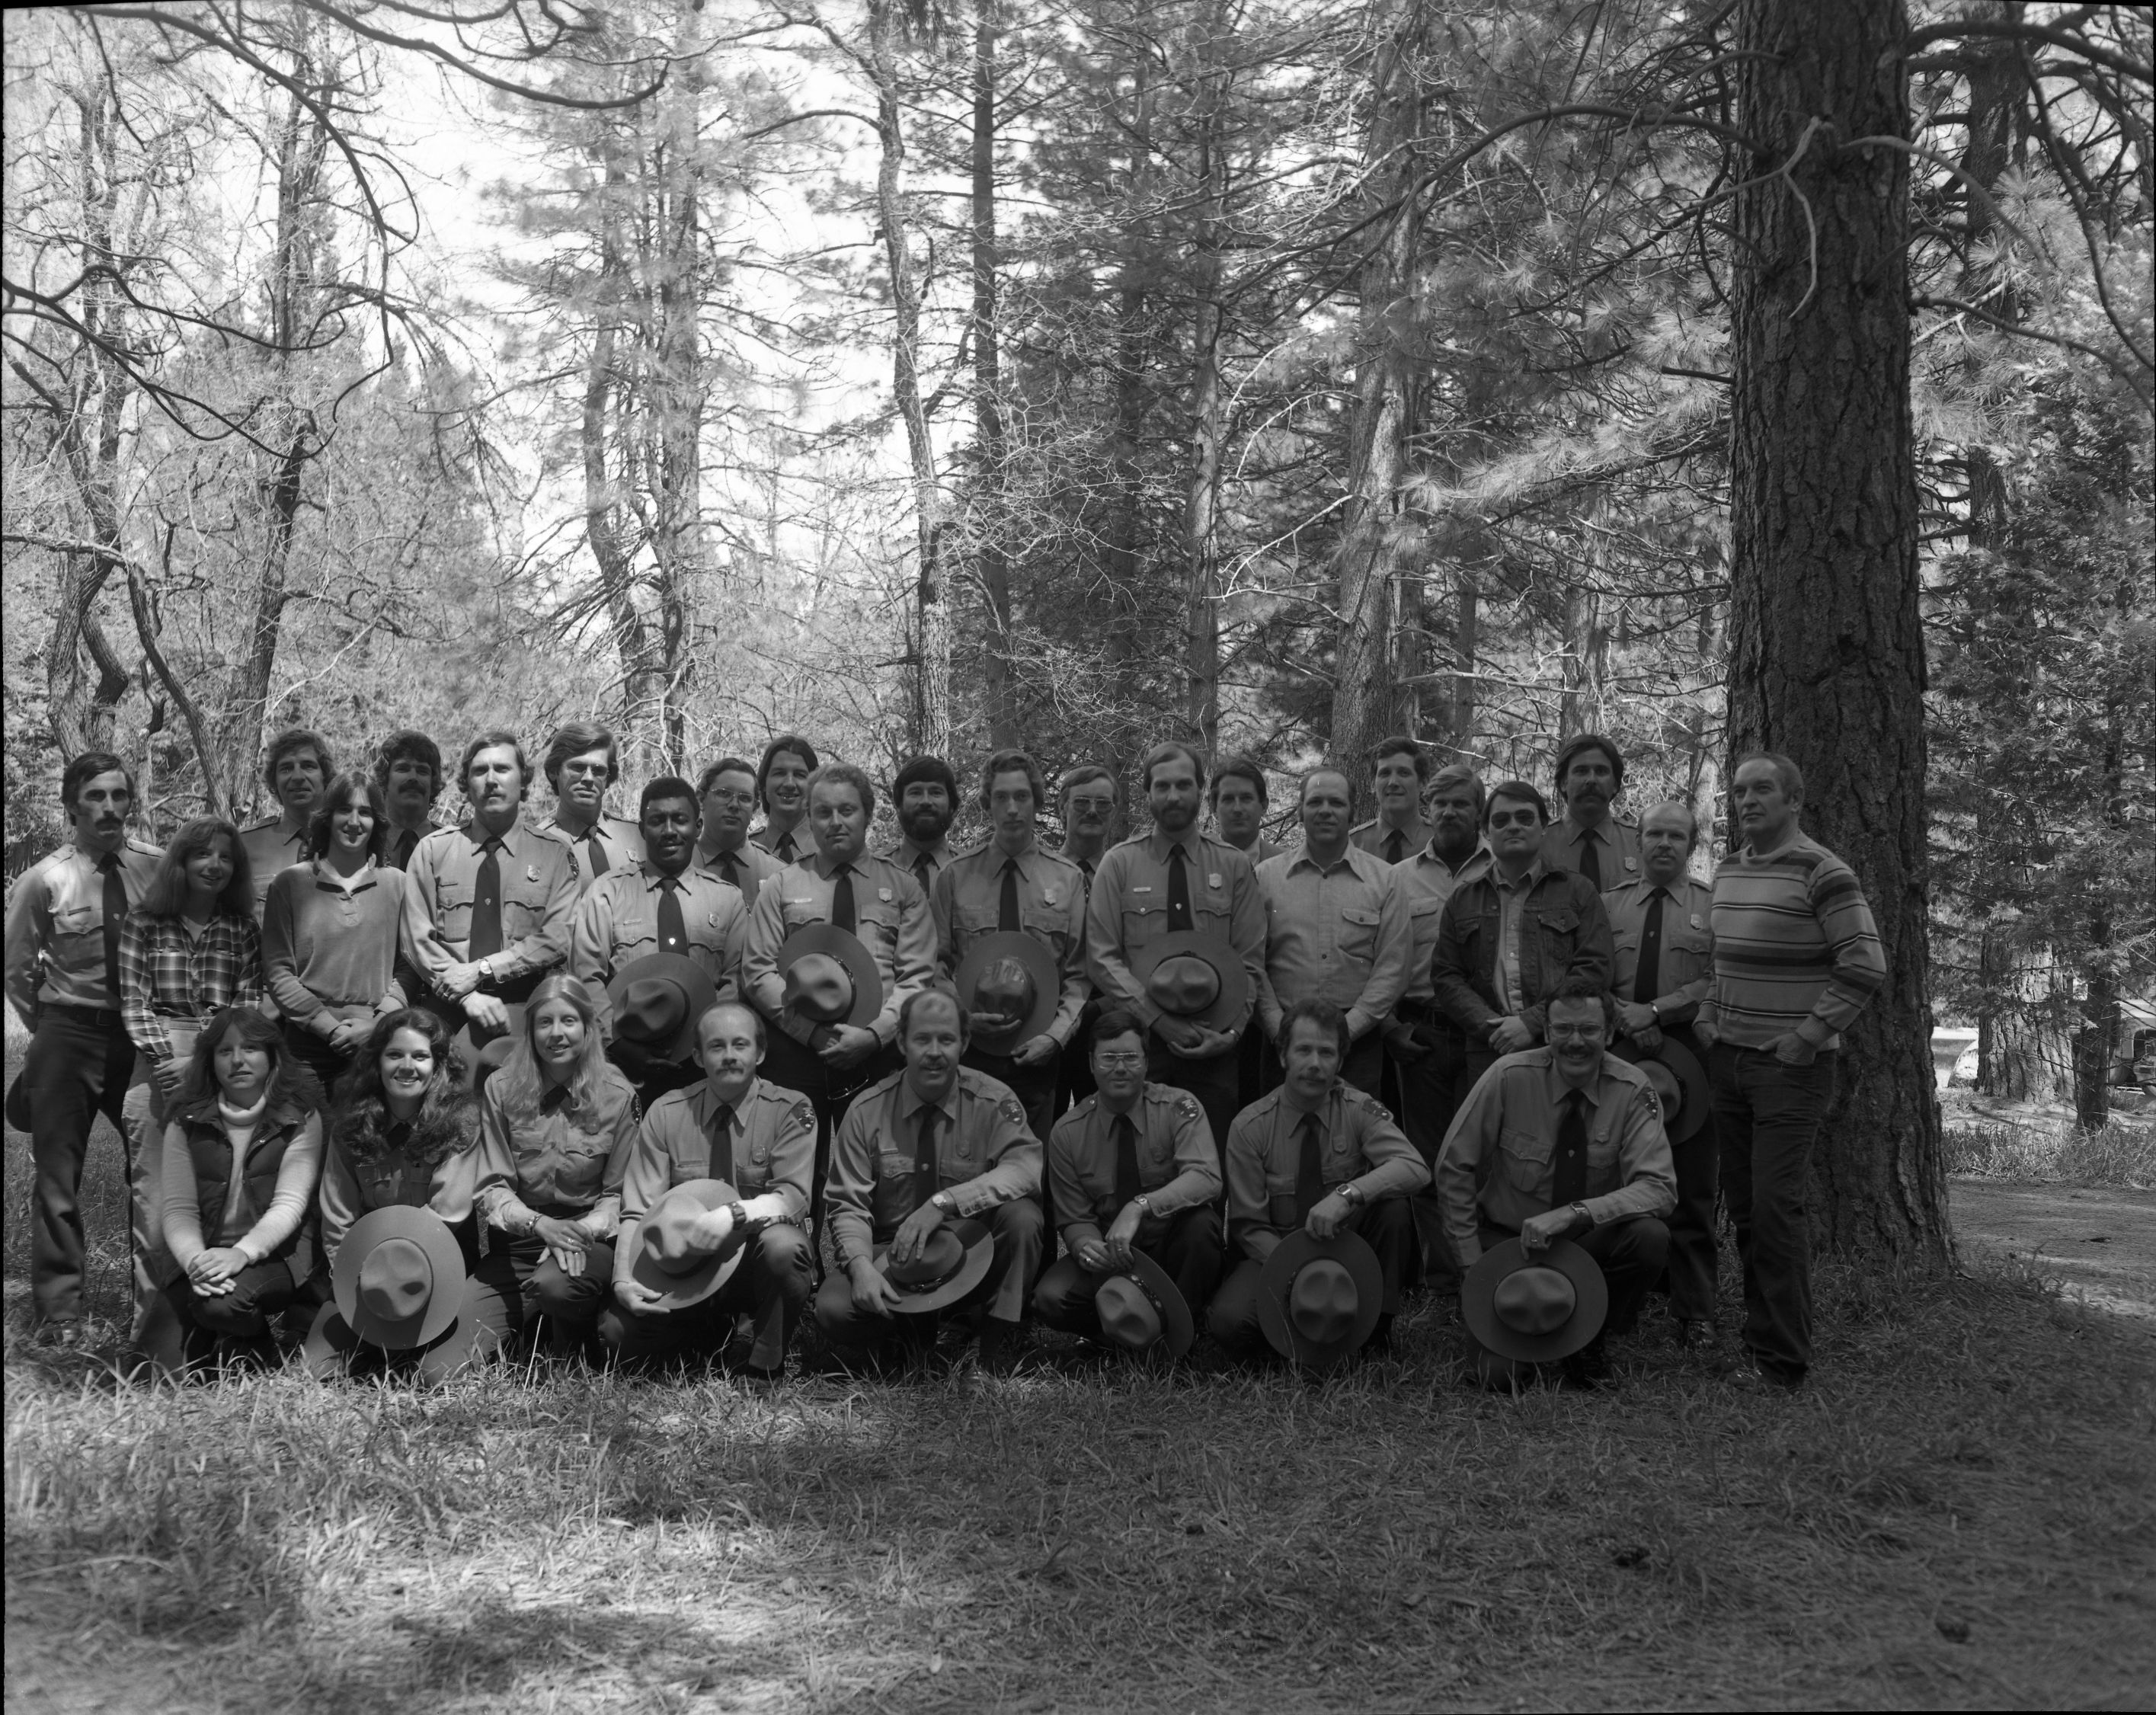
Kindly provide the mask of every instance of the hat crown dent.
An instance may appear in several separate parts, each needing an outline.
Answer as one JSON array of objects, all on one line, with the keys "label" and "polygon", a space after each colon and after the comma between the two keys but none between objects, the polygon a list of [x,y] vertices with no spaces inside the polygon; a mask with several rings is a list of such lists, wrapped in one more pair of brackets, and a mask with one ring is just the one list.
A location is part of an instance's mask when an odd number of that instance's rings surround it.
[{"label": "hat crown dent", "polygon": [[826,1024],[843,1022],[851,1012],[855,992],[852,974],[844,961],[830,952],[810,952],[798,957],[787,969],[783,1004],[806,1018]]},{"label": "hat crown dent", "polygon": [[1204,1012],[1219,996],[1220,974],[1211,963],[1193,953],[1180,953],[1163,959],[1147,978],[1148,997],[1164,1009],[1179,1014]]},{"label": "hat crown dent", "polygon": [[976,1028],[984,1033],[1005,1033],[1019,1026],[1031,1012],[1037,997],[1033,976],[1019,959],[1007,956],[996,958],[985,968],[974,985],[971,1009],[977,1014],[989,1014],[989,1019],[977,1021]]},{"label": "hat crown dent", "polygon": [[895,1257],[886,1258],[886,1276],[896,1286],[919,1290],[932,1289],[957,1272],[966,1261],[966,1248],[956,1234],[943,1227],[931,1235],[918,1254],[910,1262],[901,1262]]},{"label": "hat crown dent", "polygon": [[371,1316],[386,1322],[406,1322],[423,1315],[434,1293],[433,1266],[423,1245],[408,1238],[391,1237],[372,1246],[359,1268],[356,1289],[357,1300]]},{"label": "hat crown dent", "polygon": [[1166,1338],[1166,1325],[1159,1309],[1140,1282],[1130,1276],[1116,1276],[1102,1284],[1095,1293],[1096,1310],[1103,1333],[1116,1343],[1134,1350],[1144,1350]]},{"label": "hat crown dent", "polygon": [[1577,1290],[1569,1276],[1556,1268],[1532,1265],[1510,1272],[1497,1284],[1492,1297],[1492,1312],[1504,1326],[1522,1335],[1540,1336],[1558,1330],[1572,1317],[1578,1305]]},{"label": "hat crown dent", "polygon": [[668,1274],[689,1274],[706,1263],[711,1252],[693,1244],[690,1230],[704,1212],[701,1206],[686,1199],[675,1199],[652,1213],[645,1220],[646,1247],[654,1266]]},{"label": "hat crown dent", "polygon": [[626,987],[616,1014],[615,1034],[636,1040],[669,1040],[680,1030],[690,1004],[685,987],[670,976],[638,978]]},{"label": "hat crown dent", "polygon": [[1315,1343],[1329,1344],[1345,1340],[1351,1336],[1361,1301],[1353,1276],[1343,1264],[1330,1257],[1316,1258],[1297,1271],[1288,1295],[1287,1317],[1296,1331]]}]

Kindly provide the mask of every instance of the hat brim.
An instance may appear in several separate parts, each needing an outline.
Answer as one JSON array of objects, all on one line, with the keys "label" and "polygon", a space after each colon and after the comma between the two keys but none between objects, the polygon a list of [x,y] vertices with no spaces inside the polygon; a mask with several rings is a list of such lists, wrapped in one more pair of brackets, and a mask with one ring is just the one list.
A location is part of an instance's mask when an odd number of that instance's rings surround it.
[{"label": "hat brim", "polygon": [[[445,1333],[458,1319],[466,1276],[464,1254],[453,1230],[429,1208],[393,1204],[368,1212],[354,1223],[340,1245],[331,1271],[333,1296],[339,1314],[358,1338],[391,1352],[426,1347]],[[358,1277],[368,1253],[389,1240],[406,1240],[418,1245],[426,1256],[435,1285],[420,1316],[395,1322],[375,1316],[359,1302]]]},{"label": "hat brim", "polygon": [[32,1129],[33,1117],[30,1109],[29,1094],[24,1077],[20,1073],[8,1084],[4,1101],[4,1118],[7,1126],[18,1132],[29,1132]]},{"label": "hat brim", "polygon": [[[482,1337],[486,1332],[475,1318],[459,1316],[449,1330],[423,1348],[401,1349],[395,1354],[398,1363],[410,1366],[409,1373],[433,1385],[446,1381],[481,1355]],[[318,1317],[301,1345],[300,1360],[305,1371],[318,1378],[331,1378],[346,1371],[356,1345],[364,1344],[332,1306],[326,1315]],[[490,1347],[499,1343],[489,1336],[485,1343]]]},{"label": "hat brim", "polygon": [[[952,1231],[965,1247],[965,1255],[955,1275],[927,1291],[915,1291],[897,1281],[888,1281],[900,1295],[901,1302],[895,1308],[899,1314],[921,1314],[941,1309],[968,1296],[984,1278],[993,1261],[993,1237],[985,1225],[972,1219],[961,1219],[952,1224]],[[888,1278],[889,1240],[874,1247],[873,1265]]]},{"label": "hat brim", "polygon": [[694,1201],[707,1210],[718,1209],[740,1199],[737,1190],[726,1181],[709,1178],[689,1181],[671,1188],[616,1243],[630,1246],[629,1278],[658,1295],[654,1311],[669,1312],[682,1309],[711,1297],[726,1284],[747,1253],[747,1235],[711,1255],[693,1270],[675,1274],[660,1267],[642,1240],[643,1227],[656,1210],[670,1199]]},{"label": "hat brim", "polygon": [[[1534,1363],[1555,1362],[1584,1348],[1602,1328],[1608,1310],[1607,1286],[1598,1264],[1581,1247],[1567,1240],[1558,1240],[1532,1259],[1527,1257],[1519,1240],[1514,1237],[1483,1253],[1464,1278],[1460,1298],[1461,1319],[1483,1348],[1502,1357]],[[1576,1291],[1573,1314],[1563,1324],[1543,1335],[1527,1335],[1507,1327],[1496,1314],[1494,1301],[1499,1284],[1509,1275],[1526,1266],[1549,1266],[1570,1278]]]},{"label": "hat brim", "polygon": [[1209,1006],[1196,1013],[1168,1014],[1209,1029],[1220,1029],[1244,1011],[1250,996],[1250,976],[1242,959],[1229,942],[1217,936],[1193,930],[1174,932],[1131,957],[1132,976],[1141,988],[1146,987],[1157,968],[1170,958],[1194,955],[1213,967],[1219,981],[1219,991]]},{"label": "hat brim", "polygon": [[1179,1358],[1187,1353],[1195,1339],[1195,1321],[1190,1308],[1172,1278],[1151,1256],[1132,1247],[1130,1266],[1113,1268],[1097,1282],[1095,1291],[1116,1276],[1127,1275],[1137,1281],[1160,1310],[1164,1325],[1163,1335],[1152,1347],[1125,1348],[1142,1352],[1164,1345],[1172,1357]]},{"label": "hat brim", "polygon": [[852,980],[853,1004],[847,1018],[838,1022],[857,1026],[868,1026],[880,1011],[883,1002],[882,979],[872,953],[857,936],[825,922],[803,925],[788,934],[774,955],[775,969],[782,982],[795,961],[810,953],[824,953],[838,958],[846,965]]},{"label": "hat brim", "polygon": [[1024,967],[1033,983],[1034,997],[1031,1010],[1014,1031],[987,1038],[975,1025],[972,1040],[992,1052],[1004,1052],[1045,1032],[1055,1016],[1060,994],[1061,977],[1054,952],[1031,936],[1019,931],[998,931],[975,938],[956,968],[952,982],[958,1000],[970,1015],[975,1009],[974,994],[987,967],[1002,958],[1015,958]]},{"label": "hat brim", "polygon": [[716,983],[693,959],[677,952],[658,952],[639,957],[615,973],[606,987],[609,1009],[617,1027],[629,986],[634,982],[649,979],[672,980],[682,988],[689,1000],[685,1016],[670,1047],[639,1044],[646,1051],[668,1061],[679,1062],[693,1055],[696,1050],[698,1022],[718,999]]},{"label": "hat brim", "polygon": [[[1301,1368],[1322,1374],[1346,1359],[1370,1339],[1383,1307],[1383,1268],[1374,1250],[1358,1232],[1342,1229],[1329,1240],[1320,1240],[1300,1227],[1283,1239],[1262,1266],[1258,1307],[1260,1327],[1276,1351]],[[1296,1328],[1287,1312],[1287,1299],[1296,1276],[1309,1263],[1322,1260],[1335,1261],[1347,1268],[1357,1287],[1358,1311],[1348,1333],[1337,1342],[1322,1343],[1311,1339]]]},{"label": "hat brim", "polygon": [[[451,1039],[451,1050],[463,1061],[465,1088],[473,1090],[483,1082],[481,1057],[488,1049],[504,1044],[512,1045],[521,1034],[526,1008],[524,1003],[507,1004],[507,1027],[501,1032],[485,1032],[483,1040],[469,1019]],[[484,1068],[487,1075],[500,1066],[501,1055],[499,1052]]]},{"label": "hat brim", "polygon": [[1661,1045],[1653,1050],[1643,1049],[1628,1038],[1613,1050],[1618,1058],[1634,1064],[1656,1060],[1668,1068],[1677,1080],[1682,1091],[1682,1101],[1674,1126],[1666,1122],[1666,1130],[1671,1142],[1688,1141],[1705,1126],[1711,1113],[1712,1085],[1698,1055],[1684,1043],[1673,1040],[1666,1030]]}]

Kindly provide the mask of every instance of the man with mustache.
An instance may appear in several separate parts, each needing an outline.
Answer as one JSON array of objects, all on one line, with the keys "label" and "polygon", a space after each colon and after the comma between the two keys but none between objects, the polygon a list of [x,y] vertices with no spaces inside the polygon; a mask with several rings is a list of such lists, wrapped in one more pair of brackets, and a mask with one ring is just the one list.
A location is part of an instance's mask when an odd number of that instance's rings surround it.
[{"label": "man with mustache", "polygon": [[521,812],[529,777],[528,761],[515,733],[498,728],[480,733],[465,747],[459,777],[472,814],[462,828],[438,829],[418,843],[408,866],[402,937],[405,955],[431,991],[424,1003],[454,1032],[469,1021],[479,1042],[506,1032],[508,1005],[523,1002],[543,977],[566,962],[580,886],[576,858],[559,837],[534,828]]},{"label": "man with mustache", "polygon": [[757,793],[765,814],[765,823],[752,838],[756,844],[785,864],[798,863],[810,855],[816,847],[805,824],[809,812],[808,781],[820,766],[816,751],[806,739],[792,733],[780,733],[767,745],[756,775]]},{"label": "man with mustache", "polygon": [[1208,788],[1208,802],[1214,816],[1216,836],[1244,853],[1255,866],[1286,849],[1263,836],[1263,821],[1269,804],[1265,771],[1252,759],[1233,755],[1218,763]]},{"label": "man with mustache", "polygon": [[279,871],[302,860],[305,853],[307,829],[322,792],[336,772],[328,744],[318,732],[301,727],[280,731],[270,742],[264,766],[264,780],[280,803],[280,815],[241,828],[241,840],[249,858],[255,917],[259,922],[270,884]]},{"label": "man with mustache", "polygon": [[439,747],[426,733],[405,728],[393,733],[382,742],[374,763],[374,777],[382,793],[391,829],[382,860],[386,865],[404,870],[418,841],[436,829],[432,810],[444,784],[444,765]]},{"label": "man with mustache", "polygon": [[957,787],[954,771],[940,757],[915,755],[902,764],[891,786],[893,806],[903,837],[886,856],[913,875],[926,897],[932,897],[935,881],[953,860],[946,837],[957,810]]},{"label": "man with mustache", "polygon": [[1636,878],[1640,871],[1640,840],[1637,828],[1617,819],[1610,809],[1624,783],[1625,760],[1613,742],[1601,734],[1584,733],[1575,737],[1559,751],[1555,773],[1558,796],[1565,807],[1564,817],[1545,830],[1541,853],[1549,869],[1571,870],[1584,875],[1599,893]]},{"label": "man with mustache", "polygon": [[1429,840],[1431,830],[1420,814],[1420,796],[1430,768],[1422,747],[1409,737],[1397,736],[1383,740],[1375,749],[1373,783],[1378,812],[1373,819],[1357,825],[1351,832],[1351,843],[1394,865],[1404,860]]},{"label": "man with mustache", "polygon": [[123,1024],[117,953],[127,911],[141,902],[157,869],[157,849],[127,837],[126,821],[135,807],[134,778],[116,754],[90,751],[71,760],[63,773],[59,798],[73,826],[73,840],[29,868],[15,884],[5,913],[4,963],[6,997],[32,1034],[20,1074],[6,1101],[8,1123],[30,1131],[34,1170],[30,1246],[33,1307],[40,1341],[72,1347],[80,1339],[85,1242],[78,1199],[89,1135],[100,1112],[126,1139],[121,1110],[136,1053]]},{"label": "man with mustache", "polygon": [[752,909],[761,883],[782,872],[787,865],[749,839],[749,824],[757,803],[756,767],[740,757],[725,756],[706,766],[698,781],[697,793],[702,825],[696,851],[696,862],[740,891],[746,905]]},{"label": "man with mustache", "polygon": [[542,768],[556,797],[557,809],[548,829],[568,845],[578,863],[580,886],[586,889],[609,870],[634,867],[644,855],[639,824],[605,811],[605,793],[619,775],[619,744],[609,729],[594,721],[572,721],[560,727],[548,742]]}]

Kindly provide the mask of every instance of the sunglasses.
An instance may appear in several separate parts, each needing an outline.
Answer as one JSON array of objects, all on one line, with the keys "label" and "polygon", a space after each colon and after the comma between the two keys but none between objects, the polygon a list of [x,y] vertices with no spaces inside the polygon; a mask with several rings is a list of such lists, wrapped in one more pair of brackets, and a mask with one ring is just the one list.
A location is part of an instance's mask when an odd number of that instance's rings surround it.
[{"label": "sunglasses", "polygon": [[1487,819],[1487,825],[1494,829],[1512,826],[1530,827],[1539,825],[1541,819],[1539,814],[1533,810],[1523,809],[1512,812],[1493,812]]}]

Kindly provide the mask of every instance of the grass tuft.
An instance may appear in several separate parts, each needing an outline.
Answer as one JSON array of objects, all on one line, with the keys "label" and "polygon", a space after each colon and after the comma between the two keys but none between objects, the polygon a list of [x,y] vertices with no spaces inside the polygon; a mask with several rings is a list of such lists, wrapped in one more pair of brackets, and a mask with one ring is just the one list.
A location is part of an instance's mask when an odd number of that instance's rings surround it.
[{"label": "grass tuft", "polygon": [[2156,1127],[2143,1122],[2114,1119],[2098,1131],[2085,1131],[2074,1127],[1987,1122],[1948,1125],[1943,1135],[1945,1171],[1948,1175],[2024,1183],[2060,1182],[2095,1187],[2156,1188]]}]

